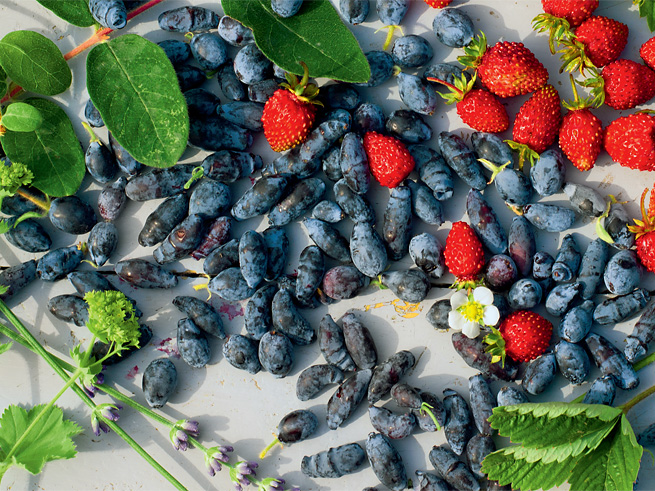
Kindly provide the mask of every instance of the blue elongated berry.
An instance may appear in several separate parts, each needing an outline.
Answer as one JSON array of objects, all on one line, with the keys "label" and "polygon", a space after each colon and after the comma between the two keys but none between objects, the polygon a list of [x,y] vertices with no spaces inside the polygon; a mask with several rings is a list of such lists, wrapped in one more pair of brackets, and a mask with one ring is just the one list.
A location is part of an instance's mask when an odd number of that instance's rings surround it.
[{"label": "blue elongated berry", "polygon": [[425,232],[411,238],[408,248],[408,251],[415,265],[432,277],[439,278],[445,273],[445,264],[443,256],[443,246],[434,235]]},{"label": "blue elongated berry", "polygon": [[[612,375],[605,375],[598,378],[592,383],[583,400],[583,404],[599,404],[612,405],[616,394],[616,384]],[[638,440],[639,443],[643,445],[643,442]]]},{"label": "blue elongated berry", "polygon": [[342,329],[345,346],[352,360],[359,369],[367,369],[376,367],[378,359],[377,350],[372,336],[369,330],[359,319],[353,312],[349,311],[342,316]]},{"label": "blue elongated berry", "polygon": [[481,434],[489,436],[494,433],[488,420],[492,413],[493,409],[496,405],[495,398],[492,393],[488,382],[480,373],[469,378],[469,390],[472,413],[475,424]]},{"label": "blue elongated berry", "polygon": [[325,274],[323,279],[322,288],[323,293],[330,298],[337,300],[353,298],[363,289],[369,285],[369,278],[361,273],[358,269],[350,265],[340,265],[329,269]]},{"label": "blue elongated berry", "polygon": [[233,63],[234,71],[238,79],[243,83],[248,85],[268,79],[272,74],[272,62],[266,58],[255,44],[248,44],[240,49],[236,55]]},{"label": "blue elongated berry", "polygon": [[[221,67],[217,73],[217,79],[218,81],[224,96],[229,100],[238,101],[247,100],[247,95],[246,86],[238,79],[234,70],[233,63],[228,63]],[[266,102],[266,99],[262,100],[256,100],[256,102]],[[248,92],[251,90],[248,87]]]},{"label": "blue elongated berry", "polygon": [[[341,370],[346,371],[354,371],[356,367],[355,363],[346,346],[344,331],[333,319],[329,314],[325,314],[321,320],[319,326],[318,338],[319,348],[324,358],[329,365],[337,367]],[[373,344],[373,351],[375,349]]]},{"label": "blue elongated berry", "polygon": [[354,192],[346,183],[345,179],[343,178],[334,184],[333,189],[335,200],[350,219],[357,223],[363,222],[372,223],[375,221],[375,213],[371,205],[365,197]]},{"label": "blue elongated berry", "polygon": [[204,273],[213,276],[217,275],[227,269],[233,267],[238,266],[238,239],[233,239],[213,250],[206,258],[203,264],[203,269]]},{"label": "blue elongated berry", "polygon": [[498,391],[497,396],[497,406],[504,406],[520,404],[530,402],[524,392],[517,388],[512,386],[504,386]]},{"label": "blue elongated berry", "polygon": [[318,168],[318,163],[323,154],[340,138],[345,135],[349,128],[347,124],[341,121],[335,120],[331,120],[320,124],[318,127],[311,131],[306,140],[300,146],[299,157],[301,162],[308,163],[311,161],[317,161],[316,168]]},{"label": "blue elongated berry", "polygon": [[563,239],[552,267],[552,277],[555,282],[560,283],[564,283],[572,281],[577,276],[581,260],[581,256],[579,248],[575,240],[571,234],[567,234]]},{"label": "blue elongated berry", "polygon": [[412,144],[419,143],[429,140],[432,136],[432,130],[430,126],[426,124],[422,117],[417,113],[407,110],[395,110],[388,118],[385,125],[386,130],[390,135],[395,137],[406,143]]},{"label": "blue elongated berry", "polygon": [[536,242],[533,228],[529,221],[523,216],[518,216],[513,218],[508,234],[508,253],[513,260],[521,276],[527,276],[531,273],[533,260],[536,252]]},{"label": "blue elongated berry", "polygon": [[552,195],[559,191],[564,184],[566,171],[565,158],[560,149],[549,149],[542,153],[539,157],[533,164],[530,170],[530,179],[534,189],[540,196],[544,197]]},{"label": "blue elongated berry", "polygon": [[376,277],[385,270],[388,262],[388,258],[385,246],[382,239],[370,223],[363,222],[355,224],[352,230],[350,241],[350,254],[354,265],[365,275],[371,277]]},{"label": "blue elongated berry", "polygon": [[262,232],[262,236],[266,244],[267,252],[267,259],[266,280],[273,280],[279,277],[284,271],[289,248],[289,239],[284,229],[280,227],[269,227]]},{"label": "blue elongated berry", "polygon": [[345,214],[341,208],[336,202],[329,200],[324,200],[316,204],[312,211],[312,218],[320,220],[329,223],[337,223],[345,218]]},{"label": "blue elongated berry", "polygon": [[219,17],[216,13],[208,9],[201,7],[182,7],[163,12],[159,17],[158,21],[160,28],[166,31],[184,33],[202,31],[209,31],[218,27]]},{"label": "blue elongated berry", "polygon": [[173,362],[168,358],[159,358],[150,362],[143,373],[142,384],[142,388],[146,401],[150,407],[157,408],[163,407],[175,391],[177,384],[177,371]]},{"label": "blue elongated berry", "polygon": [[[436,86],[443,87],[443,85],[437,82],[426,80],[429,78],[435,78],[454,85],[454,79],[461,79],[463,74],[465,75],[468,81],[471,77],[465,72],[463,72],[459,66],[449,63],[439,63],[427,66],[422,75],[423,80]],[[488,159],[493,161],[491,158]]]},{"label": "blue elongated berry", "polygon": [[185,63],[192,55],[189,44],[179,40],[168,39],[157,43],[159,47],[161,47],[173,65],[179,65]]},{"label": "blue elongated berry", "polygon": [[133,176],[139,173],[142,168],[142,164],[135,159],[116,141],[111,132],[109,132],[109,143],[120,169],[128,175]]},{"label": "blue elongated berry", "polygon": [[91,100],[90,98],[85,105],[84,113],[85,117],[89,125],[93,127],[104,127],[104,122],[99,112]]},{"label": "blue elongated berry", "polygon": [[470,17],[460,9],[444,8],[438,11],[433,21],[433,31],[438,40],[445,45],[452,48],[461,48],[468,45],[472,41],[474,33],[474,26]]},{"label": "blue elongated berry", "polygon": [[252,131],[260,131],[264,128],[261,119],[264,107],[262,104],[248,101],[237,101],[217,106],[216,113],[224,119],[239,126]]},{"label": "blue elongated berry", "polygon": [[203,70],[197,67],[189,65],[179,65],[174,67],[180,88],[183,93],[193,89],[198,88],[204,84],[207,80],[207,75]]},{"label": "blue elongated berry", "polygon": [[632,363],[645,356],[648,350],[648,346],[655,336],[655,304],[651,304],[651,306],[643,312],[635,326],[633,331],[627,338],[626,346],[624,350],[625,355],[628,361]]},{"label": "blue elongated berry", "polygon": [[639,378],[631,364],[626,359],[622,352],[617,349],[612,343],[602,336],[592,333],[585,338],[585,343],[596,365],[600,370],[603,375],[612,375],[617,386],[624,390],[628,390],[636,388],[639,384]]},{"label": "blue elongated berry", "polygon": [[281,17],[286,18],[292,17],[297,14],[302,6],[303,0],[271,0],[271,8],[275,13]]},{"label": "blue elongated berry", "polygon": [[240,47],[244,46],[248,44],[254,43],[254,38],[252,30],[242,24],[237,20],[229,16],[225,15],[221,17],[218,26],[218,33],[224,41],[233,46]]},{"label": "blue elongated berry", "polygon": [[474,435],[469,441],[466,448],[467,461],[472,472],[479,477],[485,477],[486,475],[481,469],[483,460],[492,452],[496,450],[496,447],[493,439],[489,435],[483,434]]},{"label": "blue elongated berry", "polygon": [[614,241],[611,245],[616,248],[621,249],[629,249],[633,247],[635,242],[635,234],[629,231],[628,227],[632,222],[632,221],[622,204],[618,203],[612,203],[609,213],[604,222],[604,227]]},{"label": "blue elongated berry", "polygon": [[127,10],[123,1],[121,0],[89,0],[89,8],[92,15],[95,20],[104,27],[111,29],[122,29],[127,24]]},{"label": "blue elongated berry", "polygon": [[276,378],[283,378],[289,373],[293,365],[294,359],[293,345],[287,336],[281,332],[275,331],[268,331],[261,337],[258,348],[258,357],[263,369],[270,373]]},{"label": "blue elongated berry", "polygon": [[335,84],[332,84],[321,87],[319,98],[328,109],[343,109],[351,111],[358,107],[361,102],[361,97],[356,89],[351,84],[343,83],[339,83]]},{"label": "blue elongated berry", "polygon": [[415,471],[416,476],[414,483],[415,489],[422,491],[447,491],[449,487],[448,483],[440,477],[434,474],[426,472],[419,470]]},{"label": "blue elongated berry", "polygon": [[555,259],[548,253],[544,251],[539,251],[534,255],[532,267],[532,277],[543,285],[549,285],[552,280],[552,269]]},{"label": "blue elongated berry", "polygon": [[486,248],[494,254],[502,254],[506,252],[508,245],[507,236],[495,212],[477,189],[470,189],[467,197],[466,208],[471,226]]},{"label": "blue elongated berry", "polygon": [[216,218],[229,209],[231,199],[230,188],[225,184],[209,179],[203,179],[200,183],[195,186],[189,199],[189,215],[197,214],[202,216],[206,219],[211,219]]},{"label": "blue elongated berry", "polygon": [[588,356],[584,349],[579,345],[562,340],[554,348],[558,368],[564,377],[568,379],[573,385],[579,385],[583,383],[589,375],[590,369],[590,361]]},{"label": "blue elongated berry", "polygon": [[191,254],[192,257],[197,260],[207,257],[213,250],[228,242],[230,238],[230,233],[232,226],[232,218],[225,216],[221,216],[212,221],[207,227],[207,231],[196,248]]},{"label": "blue elongated berry", "polygon": [[89,235],[87,243],[88,248],[91,259],[96,266],[101,266],[105,264],[114,252],[118,244],[118,231],[115,225],[111,222],[99,222],[94,226]]},{"label": "blue elongated berry", "polygon": [[353,85],[368,87],[375,87],[380,85],[390,79],[393,74],[394,66],[393,59],[390,54],[385,51],[370,51],[365,55],[369,64],[371,75],[369,79],[366,83],[357,83]]},{"label": "blue elongated berry", "polygon": [[372,373],[372,369],[363,369],[357,371],[347,379],[343,381],[332,395],[328,401],[326,414],[327,424],[330,429],[334,430],[341,426],[345,420],[351,416],[355,410],[366,396],[368,386],[371,379]]},{"label": "blue elongated berry", "polygon": [[229,336],[222,349],[224,357],[230,364],[236,368],[244,370],[252,374],[258,373],[262,369],[258,356],[257,344],[251,338],[238,334]]},{"label": "blue elongated berry", "polygon": [[556,316],[562,316],[567,312],[582,289],[582,285],[578,282],[563,284],[559,284],[552,289],[548,294],[545,301],[545,307],[549,314]]},{"label": "blue elongated berry", "polygon": [[36,278],[37,274],[37,262],[34,260],[30,260],[23,263],[8,267],[0,272],[0,284],[7,288],[6,292],[0,294],[0,300],[6,302],[12,297]]},{"label": "blue elongated berry", "polygon": [[364,102],[355,110],[353,114],[352,131],[356,132],[362,135],[370,131],[381,133],[385,130],[385,117],[384,112],[380,106],[374,103]]},{"label": "blue elongated berry", "polygon": [[313,365],[302,371],[298,377],[296,385],[296,394],[299,400],[306,401],[316,397],[326,387],[332,384],[339,384],[343,382],[344,378],[343,372],[335,365]]},{"label": "blue elongated berry", "polygon": [[431,115],[435,112],[437,105],[437,98],[436,93],[433,87],[419,77],[401,72],[397,76],[397,81],[399,90],[399,94],[402,101],[408,108],[418,113],[426,115]]},{"label": "blue elongated berry", "polygon": [[383,229],[383,238],[386,243],[389,256],[393,260],[399,260],[407,254],[408,250],[409,242],[411,238],[412,214],[411,190],[408,186],[400,185],[392,189],[384,214]]},{"label": "blue elongated berry", "polygon": [[410,5],[410,0],[376,0],[376,9],[381,22],[387,26],[400,25]]},{"label": "blue elongated berry", "polygon": [[157,263],[164,264],[176,261],[188,255],[197,248],[204,235],[206,228],[204,217],[201,215],[194,214],[189,216],[173,228],[165,240],[161,243],[159,247],[153,251],[153,256]]},{"label": "blue elongated berry", "polygon": [[478,163],[473,151],[469,149],[465,142],[458,136],[453,133],[441,132],[438,138],[438,142],[443,158],[451,168],[466,184],[475,189],[480,190],[484,189],[487,185],[487,180],[482,171],[482,166]]},{"label": "blue elongated berry", "polygon": [[292,342],[297,345],[307,345],[312,343],[316,338],[316,333],[307,320],[300,313],[293,303],[291,294],[285,290],[279,290],[275,295],[272,302],[272,311],[273,325],[275,329],[282,332],[287,335]]},{"label": "blue elongated berry", "polygon": [[395,64],[405,68],[414,68],[422,66],[428,63],[433,58],[433,49],[426,39],[420,36],[414,35],[407,35],[396,39],[393,44],[391,50],[392,57]]},{"label": "blue elongated berry", "polygon": [[504,254],[494,254],[488,261],[485,267],[485,279],[489,287],[495,291],[501,291],[506,290],[515,284],[518,277],[518,270],[512,258]]},{"label": "blue elongated berry", "polygon": [[435,150],[425,145],[410,145],[408,148],[415,161],[416,168],[419,173],[420,180],[428,186],[433,192],[435,198],[440,201],[444,201],[452,197],[454,190],[454,184],[452,172],[441,155]]},{"label": "blue elongated berry", "polygon": [[10,228],[4,235],[8,242],[18,248],[31,253],[48,251],[52,245],[52,240],[41,224],[35,220],[31,219],[26,219],[14,226],[15,220],[9,219]]},{"label": "blue elongated berry", "polygon": [[335,120],[343,122],[348,126],[346,131],[350,131],[352,124],[352,117],[351,113],[347,110],[342,108],[337,108],[325,113],[324,117],[319,121],[323,122],[331,120]]},{"label": "blue elongated berry", "polygon": [[581,296],[585,299],[591,299],[598,289],[608,258],[609,252],[607,243],[598,237],[590,243],[582,257],[577,280],[582,284]]},{"label": "blue elongated berry", "polygon": [[142,259],[130,259],[116,262],[115,269],[118,276],[132,285],[139,288],[171,288],[177,285],[177,277],[157,264],[152,263]]},{"label": "blue elongated berry", "polygon": [[182,358],[187,364],[193,368],[202,368],[208,363],[211,357],[211,350],[207,339],[203,332],[198,328],[192,320],[188,319],[182,319],[178,322],[177,333],[177,344],[178,350]]},{"label": "blue elongated berry", "polygon": [[633,316],[644,308],[650,299],[650,294],[645,289],[637,289],[628,294],[609,298],[598,304],[595,309],[593,315],[593,319],[597,324],[605,325],[618,323]]},{"label": "blue elongated berry", "polygon": [[339,11],[346,22],[355,25],[359,24],[365,21],[369,13],[370,6],[369,5],[369,0],[340,0],[339,5]]},{"label": "blue elongated berry", "polygon": [[222,320],[218,313],[207,303],[195,297],[187,296],[176,296],[171,302],[183,313],[199,328],[206,333],[224,340],[226,336]]},{"label": "blue elongated berry", "polygon": [[548,351],[530,362],[524,374],[522,381],[522,386],[525,391],[532,395],[537,395],[544,391],[552,382],[554,379],[557,368],[555,353]]},{"label": "blue elongated berry", "polygon": [[517,378],[519,366],[510,360],[506,360],[505,365],[497,363],[492,363],[492,358],[490,354],[485,351],[486,346],[479,337],[473,339],[469,338],[460,331],[455,331],[452,335],[452,342],[453,346],[457,352],[468,365],[488,376],[497,379],[509,381]]},{"label": "blue elongated berry", "polygon": [[77,268],[84,258],[84,252],[77,246],[74,245],[53,250],[42,256],[37,263],[36,272],[41,279],[45,281],[54,281],[63,277]]},{"label": "blue elongated berry", "polygon": [[67,275],[67,277],[78,293],[83,296],[92,291],[114,291],[116,290],[106,277],[96,271],[87,271],[81,272],[75,271]]},{"label": "blue elongated berry", "polygon": [[241,178],[249,176],[255,171],[261,169],[262,165],[262,160],[260,156],[251,153],[228,150],[222,150],[209,155],[205,158],[202,163],[206,176],[214,180],[225,183],[231,183],[236,181]]},{"label": "blue elongated berry", "polygon": [[467,402],[462,396],[452,389],[447,388],[443,390],[444,398],[444,404],[448,413],[448,418],[444,429],[444,433],[449,444],[455,454],[460,455],[464,453],[466,445],[473,434],[471,410]]},{"label": "blue elongated berry", "polygon": [[356,471],[366,459],[366,454],[363,448],[357,443],[349,443],[338,447],[334,447],[310,456],[303,457],[301,464],[301,469],[302,473],[310,477],[317,478],[338,478]]},{"label": "blue elongated berry", "polygon": [[468,466],[459,460],[457,454],[445,445],[437,446],[435,445],[429,453],[429,460],[442,477],[446,480],[448,484],[454,488],[469,491],[480,491],[481,487],[476,477],[471,471]]},{"label": "blue elongated berry", "polygon": [[569,182],[564,185],[563,191],[568,197],[574,210],[582,215],[592,217],[599,217],[605,212],[606,204],[605,199],[597,191],[590,187],[583,185]]},{"label": "blue elongated berry", "polygon": [[210,71],[216,70],[222,65],[228,61],[227,48],[222,38],[212,33],[201,33],[193,36],[189,44],[193,56],[200,66],[204,69]]},{"label": "blue elongated berry", "polygon": [[277,204],[273,208],[269,213],[268,220],[270,225],[277,226],[283,226],[297,219],[321,200],[325,192],[325,184],[320,178],[308,178],[299,182],[284,199]]},{"label": "blue elongated berry", "polygon": [[333,146],[325,152],[321,159],[321,163],[323,172],[328,179],[335,182],[340,180],[343,176],[340,165],[340,146]]},{"label": "blue elongated berry", "polygon": [[51,223],[58,229],[66,233],[78,235],[88,233],[97,222],[97,218],[93,209],[88,203],[76,196],[64,196],[53,200],[50,207],[48,214]]},{"label": "blue elongated berry", "polygon": [[303,303],[307,303],[314,294],[321,283],[325,269],[325,260],[320,248],[314,245],[310,245],[301,251],[297,271],[296,286],[295,290],[296,298]]},{"label": "blue elongated berry", "polygon": [[410,179],[406,179],[403,183],[411,189],[411,198],[412,210],[415,215],[425,223],[438,227],[445,222],[443,206],[437,199],[428,187],[424,184],[420,182],[415,182]]},{"label": "blue elongated berry", "polygon": [[123,175],[113,183],[105,186],[98,196],[97,207],[102,218],[108,221],[113,221],[117,219],[124,207],[127,197],[125,193],[125,189],[127,184],[127,180]]},{"label": "blue elongated berry", "polygon": [[493,181],[497,191],[500,196],[508,205],[520,207],[529,203],[532,197],[533,189],[527,176],[521,171],[516,170],[511,167],[511,159],[498,166],[487,160],[483,159],[481,161],[486,168],[492,170],[492,176],[491,181]]},{"label": "blue elongated berry", "polygon": [[364,194],[368,191],[370,184],[370,173],[368,159],[362,142],[360,138],[357,134],[351,132],[346,134],[343,138],[340,149],[340,163],[342,174],[347,185],[357,194]]},{"label": "blue elongated berry", "polygon": [[471,134],[471,140],[473,148],[478,158],[485,159],[497,165],[502,165],[510,161],[510,168],[513,161],[513,156],[512,151],[508,144],[495,134],[479,132],[475,132]]},{"label": "blue elongated berry", "polygon": [[265,240],[260,234],[252,230],[248,230],[242,235],[239,242],[239,261],[241,272],[247,284],[251,288],[255,288],[265,278],[267,267],[267,249]]},{"label": "blue elongated berry", "polygon": [[605,285],[610,292],[617,295],[623,295],[629,293],[639,286],[642,275],[642,266],[635,251],[629,250],[622,250],[610,258],[606,266],[603,277]]},{"label": "blue elongated berry", "polygon": [[134,201],[144,201],[174,196],[184,192],[184,186],[192,176],[195,167],[194,164],[179,164],[169,168],[158,168],[148,173],[139,175],[130,180],[126,185],[125,192],[128,198]]},{"label": "blue elongated berry", "polygon": [[268,79],[258,82],[253,83],[247,86],[247,92],[248,100],[260,103],[266,103],[271,96],[278,90],[280,81],[269,77]]},{"label": "blue elongated berry", "polygon": [[531,203],[524,207],[524,215],[536,228],[550,232],[562,232],[568,230],[572,226],[575,221],[575,213],[570,209],[556,205],[537,203]]},{"label": "blue elongated berry", "polygon": [[380,283],[392,290],[395,295],[402,300],[408,303],[417,303],[422,302],[426,298],[431,286],[428,275],[422,270],[412,268],[404,271],[389,271],[385,272],[380,275]]},{"label": "blue elongated berry", "polygon": [[273,283],[266,283],[258,289],[247,302],[244,312],[244,326],[248,335],[255,340],[259,340],[267,332],[273,328],[272,319],[272,301],[275,294],[279,288]]},{"label": "blue elongated berry", "polygon": [[285,190],[289,181],[288,178],[271,176],[273,177],[263,177],[257,180],[251,188],[245,192],[239,200],[232,206],[231,213],[234,218],[239,221],[261,215],[269,211],[273,205],[277,203]]},{"label": "blue elongated berry", "polygon": [[88,320],[88,306],[84,299],[78,296],[65,294],[54,297],[49,300],[47,306],[49,311],[58,319],[68,322],[72,322],[79,326],[84,326]]},{"label": "blue elongated berry", "polygon": [[237,301],[244,300],[252,296],[255,290],[249,286],[243,276],[239,267],[230,267],[217,274],[209,283],[208,287],[210,291],[215,293],[226,301]]},{"label": "blue elongated berry", "polygon": [[191,118],[189,136],[189,144],[203,150],[214,151],[225,149],[243,151],[250,147],[253,141],[253,135],[251,131],[236,125],[220,117],[216,116],[201,119]]},{"label": "blue elongated berry", "polygon": [[410,435],[417,424],[415,416],[411,413],[403,413],[397,414],[386,408],[370,405],[368,410],[371,423],[375,430],[390,439],[401,439]]},{"label": "blue elongated berry", "polygon": [[145,247],[149,247],[163,241],[173,229],[177,225],[184,219],[188,211],[188,199],[186,195],[179,195],[165,200],[147,217],[143,227],[139,234],[138,239],[139,244]]},{"label": "blue elongated berry", "polygon": [[561,321],[559,327],[559,334],[561,338],[571,343],[578,343],[584,339],[591,329],[593,321],[593,314],[595,306],[594,302],[590,300],[585,300],[582,304],[574,307],[568,311]]}]

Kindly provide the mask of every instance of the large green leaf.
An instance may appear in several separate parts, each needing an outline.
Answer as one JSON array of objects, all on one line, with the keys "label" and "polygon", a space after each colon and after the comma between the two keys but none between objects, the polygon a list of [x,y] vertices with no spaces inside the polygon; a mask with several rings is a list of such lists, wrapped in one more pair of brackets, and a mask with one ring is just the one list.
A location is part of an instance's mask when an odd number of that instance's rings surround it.
[{"label": "large green leaf", "polygon": [[639,5],[639,13],[640,17],[646,17],[647,24],[651,32],[655,31],[655,0],[642,0]]},{"label": "large green leaf", "polygon": [[7,90],[7,83],[6,78],[7,78],[6,74],[0,65],[0,98],[2,98],[5,94]]},{"label": "large green leaf", "polygon": [[8,76],[25,90],[45,95],[55,95],[67,90],[71,83],[72,77],[71,71],[61,52],[53,42],[37,32],[21,30],[8,33],[0,42],[0,64]]},{"label": "large green leaf", "polygon": [[328,0],[305,1],[297,14],[289,18],[282,18],[272,11],[270,0],[221,0],[225,14],[236,19],[253,30],[255,42],[264,55],[286,71],[297,74],[302,74],[301,60],[308,65],[310,77],[324,77],[347,82],[360,83],[368,82],[370,75],[370,66],[357,41]]},{"label": "large green leaf", "polygon": [[25,132],[31,132],[36,130],[43,122],[43,118],[38,109],[31,105],[21,102],[17,102],[9,105],[2,116],[1,123],[5,128],[12,131]]},{"label": "large green leaf", "polygon": [[79,27],[88,27],[93,25],[96,23],[89,10],[88,0],[37,0],[41,5],[55,13],[59,17],[70,23]]},{"label": "large green leaf", "polygon": [[180,90],[174,69],[163,50],[155,44],[137,35],[128,34],[97,46],[89,53],[87,60],[87,87],[90,96],[108,128],[116,139],[136,160],[153,167],[170,167],[176,163],[186,148],[189,130],[189,121],[186,102]]},{"label": "large green leaf", "polygon": [[[56,406],[51,406],[19,443],[28,428],[46,405],[38,405],[28,410],[14,405],[7,407],[0,418],[0,477],[12,465],[22,467],[33,474],[38,474],[46,463],[53,460],[73,458],[77,453],[71,437],[79,434],[82,430],[76,423],[63,419],[63,411]],[[8,457],[9,451],[13,454]]]},{"label": "large green leaf", "polygon": [[574,469],[569,481],[572,491],[584,491],[598,489],[609,491],[616,491],[631,490],[638,474],[643,449],[637,442],[633,431],[625,415],[621,415],[621,424],[615,430],[611,437],[606,439],[598,448],[581,458]]},{"label": "large green leaf", "polygon": [[0,138],[4,151],[12,162],[20,162],[27,166],[35,176],[31,185],[51,196],[61,196],[70,195],[76,192],[81,183],[86,171],[83,152],[68,116],[58,105],[51,101],[39,98],[33,98],[23,101],[38,109],[44,119],[38,130],[24,133],[20,132],[8,131]]}]

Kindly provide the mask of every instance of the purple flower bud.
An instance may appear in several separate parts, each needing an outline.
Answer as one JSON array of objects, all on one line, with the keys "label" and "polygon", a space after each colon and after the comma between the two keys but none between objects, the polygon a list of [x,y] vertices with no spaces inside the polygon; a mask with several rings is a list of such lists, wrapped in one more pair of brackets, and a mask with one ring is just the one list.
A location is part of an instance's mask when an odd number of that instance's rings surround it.
[{"label": "purple flower bud", "polygon": [[101,431],[105,433],[107,433],[110,431],[108,426],[102,421],[98,419],[94,414],[92,417],[91,424],[92,430],[96,436],[99,436]]},{"label": "purple flower bud", "polygon": [[117,404],[113,405],[109,404],[98,406],[101,408],[100,412],[101,416],[108,420],[113,421],[118,421],[120,417],[118,411],[123,407]]},{"label": "purple flower bud", "polygon": [[172,443],[175,449],[182,451],[186,451],[188,447],[188,438],[187,434],[183,431],[173,427],[169,435]]},{"label": "purple flower bud", "polygon": [[199,422],[192,420],[188,420],[180,420],[176,423],[176,427],[184,431],[189,435],[195,438],[199,436]]},{"label": "purple flower bud", "polygon": [[244,461],[238,463],[235,468],[238,473],[242,475],[256,475],[254,470],[259,465],[255,462],[248,462]]}]

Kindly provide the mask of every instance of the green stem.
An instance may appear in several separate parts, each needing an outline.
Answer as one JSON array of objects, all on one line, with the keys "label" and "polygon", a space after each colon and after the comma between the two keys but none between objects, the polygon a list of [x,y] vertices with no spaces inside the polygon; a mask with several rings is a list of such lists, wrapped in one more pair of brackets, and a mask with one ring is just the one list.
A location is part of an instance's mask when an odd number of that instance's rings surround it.
[{"label": "green stem", "polygon": [[626,414],[630,411],[629,410],[644,399],[655,393],[655,385],[642,392],[626,403],[619,407],[624,412],[622,413]]},{"label": "green stem", "polygon": [[90,143],[99,142],[101,141],[99,139],[91,127],[88,123],[83,121],[82,124],[85,130],[89,133],[90,137]]},{"label": "green stem", "polygon": [[264,459],[269,451],[276,445],[280,443],[278,436],[260,453],[259,457],[260,459]]},{"label": "green stem", "polygon": [[[0,302],[0,311],[15,327],[20,334],[27,342],[32,350],[41,356],[63,380],[68,380],[69,376],[58,363],[56,358],[49,353],[15,315],[1,299]],[[184,486],[178,481],[121,428],[114,422],[100,416],[107,426],[123,439],[156,470],[169,482],[177,489],[185,490]],[[77,384],[73,384],[72,389],[85,404],[93,411],[96,407],[95,403],[88,396]]]},{"label": "green stem", "polygon": [[36,416],[15,443],[4,458],[9,461],[32,430],[48,411],[53,407],[55,403],[64,393],[69,388],[75,383],[77,379],[83,372],[78,368],[68,379],[62,388],[58,392]]},{"label": "green stem", "polygon": [[98,389],[104,392],[111,397],[132,408],[155,421],[169,428],[175,427],[175,423],[169,420],[165,417],[155,412],[149,408],[135,401],[121,392],[114,388],[105,384],[94,384]]},{"label": "green stem", "polygon": [[427,402],[423,402],[420,408],[421,413],[426,413],[430,416],[434,423],[436,427],[437,431],[441,431],[441,427],[436,418],[436,417],[432,411],[433,407],[429,404]]},{"label": "green stem", "polygon": [[20,187],[16,192],[16,193],[25,199],[31,202],[43,210],[47,212],[50,208],[50,204],[49,200],[44,201],[34,196],[26,190]]}]

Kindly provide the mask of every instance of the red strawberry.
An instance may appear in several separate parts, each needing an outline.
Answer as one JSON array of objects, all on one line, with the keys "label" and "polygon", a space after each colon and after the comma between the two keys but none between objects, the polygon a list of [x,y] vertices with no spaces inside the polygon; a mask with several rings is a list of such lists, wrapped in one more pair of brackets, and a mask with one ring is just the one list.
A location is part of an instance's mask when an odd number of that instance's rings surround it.
[{"label": "red strawberry", "polygon": [[454,85],[439,79],[428,77],[427,80],[444,84],[452,90],[446,94],[437,93],[446,100],[446,104],[456,103],[457,112],[463,122],[473,129],[481,132],[496,133],[505,131],[509,126],[509,118],[506,110],[502,103],[490,92],[480,89],[472,89],[476,76],[474,75],[469,82],[463,74],[461,78],[454,78]]},{"label": "red strawberry", "polygon": [[476,68],[478,76],[485,87],[494,94],[500,97],[507,97],[529,93],[544,85],[548,79],[548,71],[537,59],[534,54],[521,43],[515,42],[499,42],[487,49],[486,36],[482,32],[479,37],[471,42],[464,50],[466,54],[457,58],[463,65]]},{"label": "red strawberry", "polygon": [[571,79],[575,99],[572,103],[562,102],[569,111],[563,118],[559,131],[559,146],[572,163],[581,171],[586,171],[592,168],[602,148],[602,141],[603,137],[602,122],[589,110],[590,100],[579,100],[573,77]]},{"label": "red strawberry", "polygon": [[426,4],[433,8],[443,8],[449,5],[452,1],[453,0],[424,0]]},{"label": "red strawberry", "polygon": [[535,92],[521,107],[514,121],[513,134],[513,142],[509,142],[510,146],[519,151],[519,165],[521,169],[523,161],[528,158],[532,161],[556,140],[561,122],[560,99],[557,91],[552,85],[548,84]]},{"label": "red strawberry", "polygon": [[645,206],[645,199],[649,189],[645,189],[641,197],[641,206],[642,220],[634,220],[636,225],[628,226],[629,230],[636,234],[637,255],[642,263],[648,271],[655,273],[655,185],[651,191],[649,208],[647,213]]},{"label": "red strawberry", "polygon": [[492,328],[492,334],[487,335],[484,340],[490,346],[485,350],[492,354],[492,362],[503,361],[506,355],[516,362],[530,361],[543,354],[548,347],[552,334],[553,326],[550,322],[535,312],[524,310],[520,310],[512,313],[503,320],[498,329]]},{"label": "red strawberry", "polygon": [[623,166],[634,169],[651,171],[655,170],[655,117],[641,112],[616,119],[606,127],[604,138],[604,147],[613,160]]},{"label": "red strawberry", "polygon": [[543,11],[556,17],[565,18],[572,27],[576,27],[588,18],[599,5],[599,0],[542,0]]},{"label": "red strawberry", "polygon": [[646,65],[655,70],[655,37],[653,37],[645,42],[641,47],[639,52],[641,57],[644,61]]},{"label": "red strawberry", "polygon": [[644,65],[628,59],[618,59],[605,67],[600,74],[586,80],[583,85],[592,88],[592,93],[595,98],[596,105],[606,104],[614,109],[621,110],[633,108],[648,101],[655,96],[655,72]]},{"label": "red strawberry", "polygon": [[321,103],[312,100],[318,93],[318,88],[313,84],[307,84],[308,76],[308,70],[306,64],[302,63],[305,74],[300,82],[295,75],[287,73],[288,84],[280,84],[285,88],[277,90],[267,101],[264,107],[262,118],[263,128],[266,139],[274,151],[279,152],[292,148],[305,141],[314,123],[316,112],[316,105]]},{"label": "red strawberry", "polygon": [[477,282],[480,273],[485,265],[484,254],[481,243],[474,231],[466,222],[459,221],[454,223],[447,237],[444,252],[445,263],[449,270],[457,279],[456,284],[463,287],[472,286]]},{"label": "red strawberry", "polygon": [[598,67],[602,67],[617,59],[627,44],[628,34],[628,26],[613,19],[601,16],[592,16],[581,24],[575,31],[576,40],[580,42],[584,45],[584,52],[594,66]]},{"label": "red strawberry", "polygon": [[368,159],[371,172],[377,181],[382,185],[391,188],[395,187],[406,178],[413,169],[415,165],[414,159],[401,141],[393,137],[379,134],[375,132],[368,132],[364,135],[363,142]]}]

